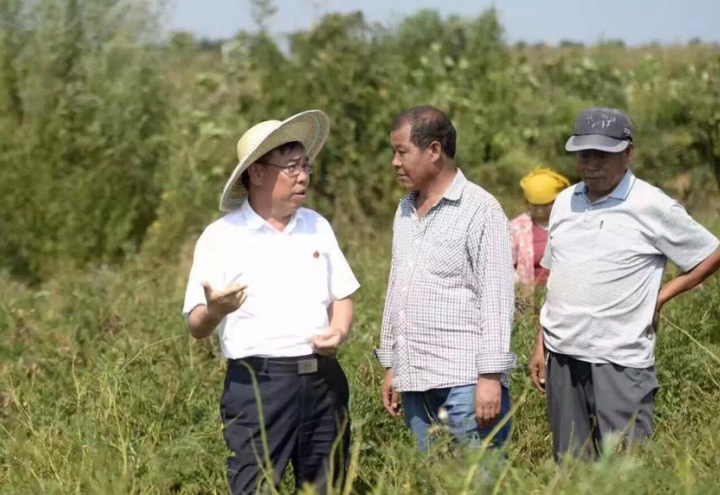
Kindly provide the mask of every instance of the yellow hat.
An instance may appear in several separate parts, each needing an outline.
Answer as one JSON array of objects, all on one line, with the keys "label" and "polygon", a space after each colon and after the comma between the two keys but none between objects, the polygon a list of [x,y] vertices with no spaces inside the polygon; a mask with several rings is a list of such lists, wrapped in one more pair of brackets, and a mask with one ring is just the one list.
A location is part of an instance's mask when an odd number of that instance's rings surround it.
[{"label": "yellow hat", "polygon": [[543,205],[553,202],[559,193],[564,189],[570,186],[568,179],[550,169],[538,168],[523,178],[520,183],[525,197],[529,203],[537,205]]}]

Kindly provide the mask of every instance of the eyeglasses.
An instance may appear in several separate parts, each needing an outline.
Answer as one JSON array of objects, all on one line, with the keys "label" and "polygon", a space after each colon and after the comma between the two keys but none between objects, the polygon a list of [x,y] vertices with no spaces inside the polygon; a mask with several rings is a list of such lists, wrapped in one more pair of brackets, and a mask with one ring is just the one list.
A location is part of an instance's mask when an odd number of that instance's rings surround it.
[{"label": "eyeglasses", "polygon": [[291,165],[279,165],[271,163],[259,161],[255,163],[275,167],[281,169],[284,173],[290,177],[297,177],[301,171],[305,171],[309,175],[311,175],[313,171],[313,167],[306,161],[298,162]]}]

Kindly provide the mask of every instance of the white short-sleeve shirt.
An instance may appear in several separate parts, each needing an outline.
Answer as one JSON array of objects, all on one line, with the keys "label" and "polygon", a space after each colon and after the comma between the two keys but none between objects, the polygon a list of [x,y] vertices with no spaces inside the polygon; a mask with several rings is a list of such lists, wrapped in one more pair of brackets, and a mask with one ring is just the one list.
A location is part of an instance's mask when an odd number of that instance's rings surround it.
[{"label": "white short-sleeve shirt", "polygon": [[240,309],[228,315],[217,328],[223,354],[229,359],[236,359],[250,356],[285,357],[312,354],[310,338],[327,330],[328,323],[328,307],[332,302],[349,296],[359,288],[359,284],[340,249],[330,224],[316,212],[305,208],[300,208],[281,233],[256,214],[247,200],[240,209],[230,213],[208,226],[198,240],[184,300],[183,314],[186,318],[196,306],[206,304],[202,282],[207,281],[213,289],[221,289],[235,283],[246,285],[247,299]]},{"label": "white short-sleeve shirt", "polygon": [[544,329],[544,343],[549,350],[591,363],[613,363],[628,367],[645,368],[654,364],[654,336],[652,321],[667,259],[671,260],[683,271],[691,270],[710,255],[720,243],[714,235],[690,217],[682,206],[657,188],[637,178],[629,170],[612,194],[595,202],[589,202],[584,183],[566,189],[557,197],[551,214],[547,247],[541,264],[550,270],[546,300],[541,312],[540,322]]}]

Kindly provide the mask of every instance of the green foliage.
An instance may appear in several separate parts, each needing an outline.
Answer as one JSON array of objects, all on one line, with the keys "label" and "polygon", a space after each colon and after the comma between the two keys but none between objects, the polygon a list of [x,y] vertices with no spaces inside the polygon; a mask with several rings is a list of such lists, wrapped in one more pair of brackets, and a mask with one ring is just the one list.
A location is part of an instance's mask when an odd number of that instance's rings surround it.
[{"label": "green foliage", "polygon": [[3,241],[0,251],[0,266],[32,279],[54,271],[59,264],[69,263],[81,265],[90,261],[118,261],[138,249],[159,205],[162,186],[154,178],[167,159],[167,126],[170,108],[158,63],[160,54],[150,46],[146,34],[150,28],[138,10],[129,10],[117,1],[48,0],[41,2],[3,2],[1,48],[4,77],[0,91],[0,104],[8,110],[0,115],[0,153],[2,212],[0,223]]},{"label": "green foliage", "polygon": [[[637,123],[637,149],[634,169],[639,176],[663,187],[691,207],[714,208],[706,199],[716,197],[717,151],[718,77],[720,70],[720,52],[713,46],[627,48],[613,41],[595,47],[569,46],[561,48],[506,46],[495,12],[491,9],[476,19],[444,18],[434,12],[422,11],[389,28],[368,23],[361,13],[327,15],[310,30],[290,35],[287,51],[283,51],[262,31],[255,35],[244,33],[225,45],[221,59],[203,58],[201,78],[214,81],[209,87],[181,79],[175,88],[182,90],[179,121],[206,130],[203,137],[182,131],[179,149],[184,150],[170,172],[170,192],[161,204],[158,219],[161,228],[148,238],[151,254],[166,251],[196,232],[211,218],[221,186],[234,165],[233,142],[253,123],[270,118],[282,118],[309,108],[321,108],[331,117],[332,129],[327,145],[319,157],[309,205],[329,217],[335,225],[352,225],[359,231],[386,228],[402,193],[390,168],[388,129],[395,115],[414,105],[429,103],[444,108],[453,119],[459,134],[457,162],[467,175],[501,198],[509,214],[519,213],[518,179],[539,164],[553,167],[577,180],[573,159],[564,152],[563,145],[580,110],[589,105],[612,105],[626,109]],[[186,145],[195,150],[191,157],[184,151]],[[192,70],[177,68],[178,72],[192,75]]]},{"label": "green foliage", "polygon": [[[0,405],[0,493],[225,493],[225,450],[218,409],[225,367],[215,337],[200,341],[190,338],[179,315],[189,262],[188,252],[178,265],[131,262],[121,271],[104,269],[67,273],[44,285],[43,291],[29,290],[6,276],[0,279]],[[720,354],[720,280],[716,276],[699,289],[668,303],[658,339],[657,368],[661,387],[656,402],[656,433],[652,441],[628,455],[608,454],[600,463],[589,465],[571,463],[558,468],[551,460],[551,445],[543,395],[533,390],[524,368],[532,350],[537,317],[531,305],[519,304],[512,344],[521,365],[512,375],[512,396],[515,407],[513,435],[503,464],[490,453],[438,457],[433,463],[415,452],[413,441],[402,420],[389,418],[380,404],[379,389],[384,372],[371,353],[378,339],[389,259],[389,235],[341,236],[343,248],[363,286],[355,298],[357,313],[353,334],[338,355],[350,381],[354,461],[353,494],[559,493],[564,494],[717,494],[719,482],[720,376],[717,359]],[[282,493],[292,493],[290,477],[286,478]]]},{"label": "green foliage", "polygon": [[593,104],[625,107],[637,124],[636,173],[694,206],[708,207],[703,194],[713,190],[713,176],[720,181],[720,52],[717,46],[694,43],[688,46],[628,48],[615,41],[591,47],[567,43],[557,48],[506,44],[496,12],[490,9],[474,20],[422,10],[390,28],[367,22],[361,13],[329,14],[309,30],[292,34],[282,49],[264,28],[277,9],[272,1],[250,2],[258,32],[242,33],[222,45],[198,41],[189,33],[177,32],[162,45],[152,3],[78,0],[6,1],[0,5],[0,166],[3,175],[0,184],[0,266],[30,281],[46,279],[63,266],[121,262],[144,246],[148,256],[172,256],[213,217],[223,183],[235,164],[234,143],[250,125],[271,118],[281,119],[308,108],[321,108],[331,117],[332,133],[319,159],[310,204],[339,225],[350,223],[361,230],[385,228],[402,193],[390,168],[388,129],[395,115],[414,105],[430,103],[448,111],[459,132],[457,162],[467,175],[501,198],[510,214],[518,211],[518,179],[538,164],[552,166],[575,179],[574,163],[562,148],[579,110]]},{"label": "green foliage", "polygon": [[[553,465],[542,396],[533,392],[522,368],[513,375],[514,433],[505,464],[490,456],[443,458],[431,464],[416,453],[406,428],[383,413],[377,396],[382,374],[370,351],[377,343],[389,257],[389,221],[403,192],[391,172],[388,132],[394,116],[413,105],[430,103],[447,110],[459,132],[457,163],[468,176],[499,197],[510,216],[521,211],[518,179],[540,163],[576,178],[573,159],[562,150],[578,111],[589,105],[613,105],[625,108],[637,124],[635,173],[715,218],[720,170],[720,49],[715,45],[629,48],[614,41],[591,47],[568,43],[555,47],[506,44],[495,10],[471,20],[422,11],[389,28],[370,23],[359,13],[327,15],[311,29],[291,35],[282,47],[264,29],[275,9],[273,1],[253,1],[257,33],[242,33],[225,43],[198,41],[187,33],[175,33],[162,42],[152,2],[109,0],[2,0],[0,12],[0,342],[0,493],[224,493],[224,448],[217,411],[224,366],[216,342],[189,339],[178,315],[193,242],[202,227],[216,217],[220,189],[236,163],[235,142],[251,124],[312,108],[326,110],[332,121],[331,136],[318,161],[309,204],[331,219],[363,287],[357,298],[355,334],[340,356],[351,380],[355,462],[354,493],[717,493],[720,376],[711,354],[720,355],[717,279],[671,303],[659,338],[657,432],[653,441],[629,455],[609,455],[596,465]],[[522,364],[528,359],[537,317],[524,305],[518,312],[513,344]]]}]

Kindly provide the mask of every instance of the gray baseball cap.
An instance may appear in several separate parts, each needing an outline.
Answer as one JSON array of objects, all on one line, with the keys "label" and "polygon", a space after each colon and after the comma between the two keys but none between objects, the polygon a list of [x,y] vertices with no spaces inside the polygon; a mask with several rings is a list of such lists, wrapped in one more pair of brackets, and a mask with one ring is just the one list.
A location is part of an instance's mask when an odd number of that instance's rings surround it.
[{"label": "gray baseball cap", "polygon": [[577,118],[573,134],[566,143],[565,149],[570,152],[575,152],[585,150],[598,150],[611,153],[623,152],[633,142],[633,125],[631,121],[624,113],[617,109],[604,107],[592,107],[584,110]]}]

